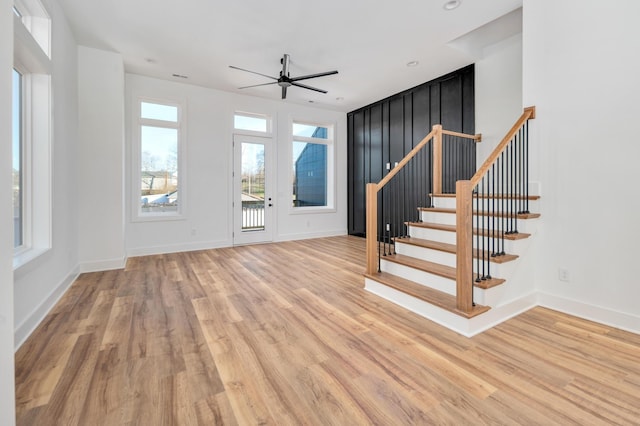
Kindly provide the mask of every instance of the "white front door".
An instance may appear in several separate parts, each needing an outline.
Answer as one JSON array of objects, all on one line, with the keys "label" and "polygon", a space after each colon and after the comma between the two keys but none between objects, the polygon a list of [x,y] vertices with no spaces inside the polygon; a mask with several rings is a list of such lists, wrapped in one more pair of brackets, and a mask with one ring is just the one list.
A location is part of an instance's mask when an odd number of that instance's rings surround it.
[{"label": "white front door", "polygon": [[234,192],[233,211],[234,233],[234,245],[267,242],[272,241],[274,211],[273,184],[274,168],[272,146],[272,138],[242,135],[234,135],[234,173],[233,182]]}]

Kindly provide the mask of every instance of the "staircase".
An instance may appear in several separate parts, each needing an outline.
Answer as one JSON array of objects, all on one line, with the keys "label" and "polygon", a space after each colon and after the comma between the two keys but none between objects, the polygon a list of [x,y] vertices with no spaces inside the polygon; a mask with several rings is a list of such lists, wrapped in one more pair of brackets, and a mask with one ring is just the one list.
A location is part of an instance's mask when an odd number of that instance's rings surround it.
[{"label": "staircase", "polygon": [[[538,219],[538,195],[529,194],[528,167],[528,120],[535,118],[535,108],[527,108],[522,116],[470,180],[456,182],[456,194],[443,194],[441,190],[441,137],[448,132],[438,126],[379,183],[367,185],[367,270],[365,274],[365,289],[466,336],[472,336],[534,306],[536,302],[529,280],[521,278],[526,269],[526,254],[536,230]],[[404,191],[412,175],[411,165],[430,142],[432,146],[433,186],[426,205],[407,206],[407,202],[397,193]],[[456,134],[460,136],[479,140],[479,136]]]}]

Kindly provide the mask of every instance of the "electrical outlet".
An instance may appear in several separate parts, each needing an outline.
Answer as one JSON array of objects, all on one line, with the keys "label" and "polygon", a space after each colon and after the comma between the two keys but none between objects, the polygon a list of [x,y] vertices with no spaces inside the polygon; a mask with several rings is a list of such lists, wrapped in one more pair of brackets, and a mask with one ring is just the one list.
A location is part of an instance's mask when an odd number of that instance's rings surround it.
[{"label": "electrical outlet", "polygon": [[561,281],[566,282],[570,282],[570,277],[568,269],[564,268],[559,268],[558,271],[558,279]]}]

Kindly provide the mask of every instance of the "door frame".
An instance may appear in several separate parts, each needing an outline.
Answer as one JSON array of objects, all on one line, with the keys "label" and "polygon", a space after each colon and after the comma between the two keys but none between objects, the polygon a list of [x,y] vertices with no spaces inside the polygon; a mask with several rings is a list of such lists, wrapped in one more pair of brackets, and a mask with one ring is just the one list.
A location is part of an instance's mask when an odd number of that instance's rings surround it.
[{"label": "door frame", "polygon": [[[242,134],[235,133],[233,137],[232,198],[232,221],[233,225],[232,240],[233,246],[272,242],[275,231],[276,203],[275,204],[276,166],[275,142],[273,137]],[[243,143],[261,144],[265,146],[264,166],[265,170],[264,219],[264,230],[242,230],[242,216],[241,169],[242,147]]]}]

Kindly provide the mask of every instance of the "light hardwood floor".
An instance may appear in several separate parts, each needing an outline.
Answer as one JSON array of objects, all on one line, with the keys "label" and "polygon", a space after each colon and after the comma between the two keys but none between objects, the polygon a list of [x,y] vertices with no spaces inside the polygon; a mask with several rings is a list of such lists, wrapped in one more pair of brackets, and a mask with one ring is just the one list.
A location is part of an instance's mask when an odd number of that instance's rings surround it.
[{"label": "light hardwood floor", "polygon": [[538,307],[470,340],[363,291],[364,241],[353,236],[132,258],[124,270],[82,274],[15,356],[18,425],[174,425],[263,424],[287,425],[550,424],[640,424],[640,336]]}]

